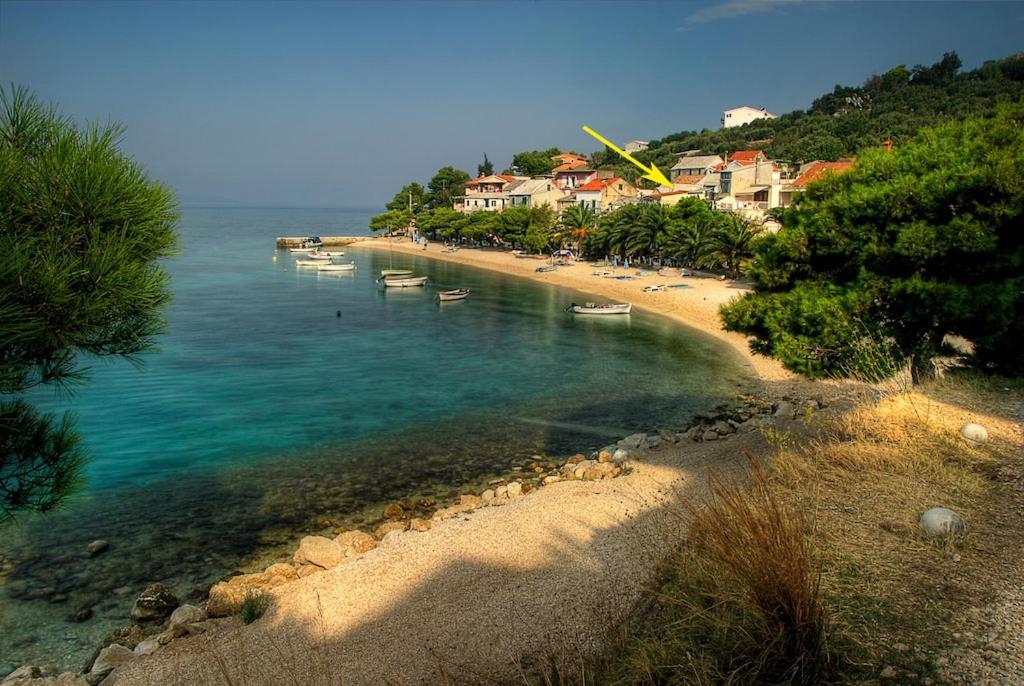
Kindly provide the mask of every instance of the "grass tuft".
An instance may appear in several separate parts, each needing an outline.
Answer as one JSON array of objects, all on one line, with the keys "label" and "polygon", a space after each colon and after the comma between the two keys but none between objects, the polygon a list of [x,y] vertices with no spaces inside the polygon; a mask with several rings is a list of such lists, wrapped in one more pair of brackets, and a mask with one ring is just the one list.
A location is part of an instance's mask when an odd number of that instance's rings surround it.
[{"label": "grass tuft", "polygon": [[239,611],[239,616],[242,620],[244,624],[250,624],[263,616],[269,607],[270,602],[270,598],[262,592],[255,589],[250,589],[247,593]]}]

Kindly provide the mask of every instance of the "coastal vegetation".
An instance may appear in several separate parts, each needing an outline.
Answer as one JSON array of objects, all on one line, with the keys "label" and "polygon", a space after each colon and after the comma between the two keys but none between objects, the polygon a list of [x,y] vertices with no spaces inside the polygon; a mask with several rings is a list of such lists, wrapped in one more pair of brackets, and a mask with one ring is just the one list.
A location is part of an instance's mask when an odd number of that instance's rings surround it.
[{"label": "coastal vegetation", "polygon": [[754,336],[754,351],[775,356],[789,368],[810,376],[863,374],[874,358],[864,355],[866,339],[895,360],[911,360],[915,380],[934,372],[933,359],[955,353],[948,344],[949,336],[959,336],[973,343],[972,361],[983,369],[1012,374],[1024,372],[1024,354],[1017,343],[1024,335],[1024,214],[1024,101],[1001,106],[993,116],[969,118],[922,130],[912,141],[889,152],[878,148],[865,151],[854,170],[813,183],[797,204],[781,214],[782,229],[753,244],[755,255],[748,268],[755,289],[722,309],[726,328]]},{"label": "coastal vegetation", "polygon": [[[907,143],[923,128],[993,112],[1000,103],[1019,101],[1024,94],[1024,55],[1019,54],[1000,60],[991,60],[974,70],[962,71],[960,57],[952,51],[933,65],[909,67],[898,65],[881,75],[872,75],[860,86],[836,85],[833,91],[815,99],[808,110],[796,110],[773,119],[762,119],[743,126],[710,130],[678,132],[650,142],[647,149],[634,154],[644,164],[654,163],[662,169],[670,168],[680,154],[689,151],[723,155],[729,152],[751,148],[763,149],[769,158],[794,162],[837,159],[856,155],[889,139],[897,146]],[[614,170],[616,174],[632,181],[641,173],[612,151],[604,150],[594,153],[593,162],[597,168]]]},{"label": "coastal vegetation", "polygon": [[0,525],[20,512],[53,510],[81,482],[85,453],[70,414],[60,418],[38,412],[23,396],[34,387],[52,386],[69,391],[88,377],[87,358],[117,356],[132,359],[152,348],[165,323],[160,312],[169,299],[168,278],[157,262],[175,249],[176,207],[170,191],[152,179],[118,147],[123,130],[118,124],[80,127],[22,87],[0,89],[0,320],[0,511]]}]

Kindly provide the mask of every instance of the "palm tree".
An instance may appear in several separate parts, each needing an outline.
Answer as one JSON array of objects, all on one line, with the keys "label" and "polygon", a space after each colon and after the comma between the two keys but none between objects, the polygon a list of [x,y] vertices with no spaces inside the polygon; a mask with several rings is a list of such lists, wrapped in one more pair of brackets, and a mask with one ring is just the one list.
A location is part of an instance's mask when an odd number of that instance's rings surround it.
[{"label": "palm tree", "polygon": [[588,234],[594,227],[596,223],[596,214],[592,208],[581,205],[572,205],[562,213],[561,222],[564,227],[569,230],[571,236],[576,242],[577,254],[581,254],[582,250],[583,244]]},{"label": "palm tree", "polygon": [[716,247],[713,237],[715,226],[714,216],[697,216],[690,221],[682,223],[669,239],[667,247],[670,253],[682,261],[684,265],[693,268],[700,268],[712,266]]},{"label": "palm tree", "polygon": [[742,261],[752,256],[752,244],[764,228],[742,216],[730,213],[720,217],[717,223],[717,227],[713,234],[713,241],[725,267],[728,271],[737,272]]},{"label": "palm tree", "polygon": [[632,226],[626,243],[628,254],[653,257],[660,256],[661,249],[672,232],[674,222],[670,209],[664,205],[659,204],[640,206],[638,222]]}]

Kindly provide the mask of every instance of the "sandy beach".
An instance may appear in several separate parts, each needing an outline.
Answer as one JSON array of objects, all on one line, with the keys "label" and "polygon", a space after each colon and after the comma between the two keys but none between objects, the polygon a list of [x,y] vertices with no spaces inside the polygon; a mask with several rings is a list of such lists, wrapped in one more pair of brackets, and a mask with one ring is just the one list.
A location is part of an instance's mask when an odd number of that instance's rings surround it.
[{"label": "sandy beach", "polygon": [[[685,526],[685,502],[704,497],[708,471],[742,474],[745,452],[765,449],[764,437],[757,431],[733,434],[717,441],[665,443],[631,458],[626,475],[604,481],[561,481],[520,497],[433,522],[429,530],[390,533],[377,548],[332,569],[274,588],[268,614],[247,627],[232,618],[216,629],[173,642],[154,654],[134,659],[110,675],[109,684],[337,684],[521,683],[521,670],[533,660],[554,660],[569,666],[602,649],[611,631],[643,604],[659,563],[680,542]],[[620,281],[592,276],[593,267],[583,263],[546,273],[534,272],[541,260],[517,258],[506,252],[466,249],[451,254],[432,244],[427,251],[396,242],[394,250],[491,269],[585,291],[599,298],[627,302],[715,335],[742,355],[761,379],[760,398],[807,396],[808,387],[793,379],[771,361],[751,355],[743,338],[720,330],[716,308],[742,291],[728,281],[651,277]],[[687,282],[692,288],[643,294],[644,284]],[[350,249],[389,249],[384,240],[367,240]]]},{"label": "sandy beach", "polygon": [[[743,357],[758,377],[769,382],[795,379],[776,360],[751,353],[745,336],[723,330],[718,312],[720,306],[748,290],[741,282],[708,278],[649,275],[637,276],[638,269],[616,269],[614,275],[633,275],[629,281],[592,275],[598,269],[586,262],[579,262],[548,272],[537,272],[535,268],[550,263],[543,257],[518,258],[507,250],[462,248],[455,252],[448,252],[440,242],[430,243],[425,250],[406,239],[390,239],[376,238],[350,244],[346,249],[366,249],[389,250],[498,271],[503,273],[575,289],[613,302],[630,302],[635,307],[669,318],[713,336],[730,346]],[[653,292],[643,292],[644,286],[682,283],[690,287]]]}]

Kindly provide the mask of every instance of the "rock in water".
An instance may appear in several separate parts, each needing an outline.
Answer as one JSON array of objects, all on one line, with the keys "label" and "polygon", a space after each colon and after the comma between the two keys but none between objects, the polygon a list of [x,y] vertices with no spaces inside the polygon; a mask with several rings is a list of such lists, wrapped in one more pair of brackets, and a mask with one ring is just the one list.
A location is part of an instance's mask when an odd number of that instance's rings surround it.
[{"label": "rock in water", "polygon": [[105,540],[100,539],[90,542],[85,550],[90,557],[95,557],[103,553],[109,548],[109,543]]},{"label": "rock in water", "polygon": [[320,536],[306,536],[300,542],[299,548],[294,555],[294,562],[298,564],[312,564],[328,570],[338,565],[344,557],[344,552],[340,545],[333,540]]},{"label": "rock in water", "polygon": [[163,622],[179,604],[178,600],[171,590],[159,583],[154,583],[147,587],[135,602],[131,614],[132,620],[138,623]]},{"label": "rock in water", "polygon": [[968,423],[961,428],[960,432],[962,437],[972,446],[979,446],[988,442],[988,432],[982,425],[974,423]]},{"label": "rock in water", "polygon": [[947,508],[937,507],[928,510],[922,514],[919,521],[920,525],[925,532],[934,537],[940,537],[951,536],[957,539],[963,538],[966,528],[966,522],[960,514]]}]

